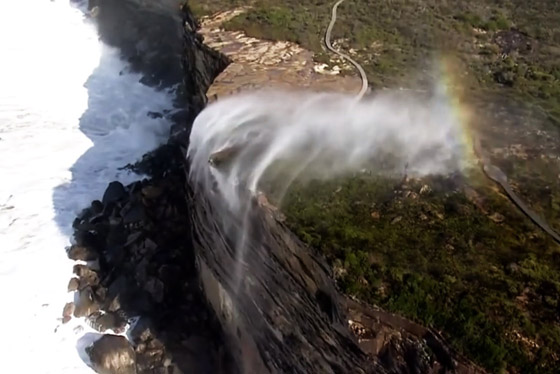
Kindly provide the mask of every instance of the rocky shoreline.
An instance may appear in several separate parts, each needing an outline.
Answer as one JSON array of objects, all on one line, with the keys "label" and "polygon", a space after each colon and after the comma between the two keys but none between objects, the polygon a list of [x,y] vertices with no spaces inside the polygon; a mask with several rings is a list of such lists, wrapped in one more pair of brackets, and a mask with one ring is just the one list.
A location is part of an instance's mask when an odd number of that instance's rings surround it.
[{"label": "rocky shoreline", "polygon": [[[207,47],[198,33],[199,25],[186,5],[182,10],[182,19],[174,8],[176,1],[148,2],[137,0],[91,0],[89,8],[97,19],[101,39],[120,48],[125,58],[146,77],[143,83],[163,88],[176,87],[176,113],[151,113],[168,117],[173,123],[169,143],[146,155],[139,163],[128,167],[150,178],[125,186],[117,182],[111,182],[100,200],[93,201],[74,221],[74,244],[67,249],[68,257],[79,262],[73,269],[75,276],[69,281],[68,292],[76,292],[76,302],[64,306],[63,319],[85,318],[92,327],[105,335],[87,348],[92,367],[101,374],[165,373],[308,372],[348,372],[349,368],[358,372],[400,373],[479,372],[478,368],[458,365],[447,351],[434,353],[424,336],[415,336],[401,327],[382,322],[384,315],[368,316],[357,307],[345,305],[335,288],[327,266],[319,255],[303,245],[270,211],[268,206],[254,202],[255,233],[266,246],[255,250],[254,280],[283,302],[281,308],[271,307],[268,293],[257,294],[252,301],[241,295],[233,302],[245,325],[236,327],[223,315],[226,311],[209,289],[228,286],[227,271],[219,270],[231,260],[230,247],[216,234],[205,236],[215,226],[212,222],[213,203],[189,186],[185,154],[192,122],[206,103],[206,93],[210,85],[231,60]],[[274,277],[259,272],[256,266],[262,262],[275,267]],[[283,281],[284,288],[267,288],[270,281]],[[119,335],[129,323],[128,339]],[[257,314],[252,308],[253,302],[262,309]],[[284,336],[287,341],[276,341],[277,333]],[[349,329],[347,314],[355,321]],[[302,295],[301,299],[292,297],[294,291]],[[263,370],[248,369],[252,365]]]},{"label": "rocky shoreline", "polygon": [[[89,352],[94,369],[100,373],[154,373],[219,372],[219,366],[227,366],[227,357],[219,325],[201,293],[189,235],[187,206],[184,193],[185,175],[180,163],[181,153],[175,145],[160,148],[143,163],[167,161],[168,169],[163,177],[140,181],[126,187],[117,182],[110,183],[101,201],[95,200],[74,222],[76,244],[68,248],[68,256],[74,260],[98,262],[98,266],[75,265],[74,272],[77,277],[71,279],[68,290],[78,292],[77,302],[73,308],[73,316],[86,318],[91,327],[102,333],[109,331],[121,332],[128,321],[134,317],[138,318],[129,331],[130,343],[123,337],[108,335],[94,343]],[[128,357],[125,361],[114,357]]]}]

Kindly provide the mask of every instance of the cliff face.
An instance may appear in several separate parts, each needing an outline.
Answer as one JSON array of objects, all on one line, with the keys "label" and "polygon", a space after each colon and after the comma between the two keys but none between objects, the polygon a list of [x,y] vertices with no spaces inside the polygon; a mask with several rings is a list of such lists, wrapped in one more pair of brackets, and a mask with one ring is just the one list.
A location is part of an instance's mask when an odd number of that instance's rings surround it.
[{"label": "cliff face", "polygon": [[124,59],[130,63],[132,68],[143,75],[142,83],[164,89],[173,87],[177,87],[177,108],[188,109],[190,115],[177,118],[176,122],[185,122],[185,119],[193,119],[206,103],[205,93],[212,82],[226,67],[230,61],[225,56],[207,47],[197,33],[199,26],[187,5],[181,5],[179,0],[162,0],[158,1],[138,0],[90,0],[88,6],[97,25],[100,38],[107,44],[118,48]]}]

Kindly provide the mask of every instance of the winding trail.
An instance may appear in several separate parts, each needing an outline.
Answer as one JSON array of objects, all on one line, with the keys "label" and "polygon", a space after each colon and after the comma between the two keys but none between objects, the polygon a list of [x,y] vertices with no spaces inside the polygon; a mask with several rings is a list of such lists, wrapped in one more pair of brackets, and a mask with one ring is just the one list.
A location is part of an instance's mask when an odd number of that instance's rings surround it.
[{"label": "winding trail", "polygon": [[336,22],[337,16],[337,7],[346,0],[339,0],[333,5],[332,10],[331,21],[327,28],[325,35],[325,43],[328,49],[343,59],[347,60],[356,67],[360,74],[362,82],[362,86],[361,89],[357,95],[357,99],[359,100],[363,97],[366,92],[368,88],[368,81],[367,76],[364,70],[361,65],[350,56],[339,51],[332,46],[331,40],[331,36],[332,30]]},{"label": "winding trail", "polygon": [[474,137],[473,146],[475,153],[482,162],[483,170],[487,177],[501,186],[504,191],[517,207],[538,226],[545,232],[553,238],[556,242],[560,244],[560,235],[553,229],[552,229],[548,223],[528,206],[512,189],[508,181],[506,174],[499,168],[491,163],[489,158],[482,148],[479,137]]}]

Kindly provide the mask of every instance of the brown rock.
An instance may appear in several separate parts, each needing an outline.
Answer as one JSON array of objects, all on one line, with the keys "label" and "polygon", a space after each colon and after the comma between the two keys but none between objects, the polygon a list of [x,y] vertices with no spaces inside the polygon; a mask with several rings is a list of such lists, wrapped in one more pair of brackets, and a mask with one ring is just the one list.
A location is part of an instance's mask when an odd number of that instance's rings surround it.
[{"label": "brown rock", "polygon": [[79,286],[79,282],[78,278],[74,278],[76,277],[72,278],[71,278],[68,284],[67,288],[68,292],[73,292],[78,290]]},{"label": "brown rock", "polygon": [[67,323],[71,319],[73,312],[74,314],[75,306],[73,302],[69,302],[71,303],[68,303],[64,306],[62,316],[63,314],[63,323]]},{"label": "brown rock", "polygon": [[75,307],[74,314],[75,317],[85,317],[90,315],[100,310],[99,304],[95,301],[94,293],[91,287],[87,287],[79,292],[78,300]]},{"label": "brown rock", "polygon": [[67,249],[67,254],[70,259],[77,261],[93,261],[99,258],[99,254],[93,248],[75,245],[73,245]]},{"label": "brown rock", "polygon": [[136,355],[131,345],[124,337],[115,335],[105,335],[90,346],[86,348],[86,352],[90,358],[93,369],[99,374],[136,374]]},{"label": "brown rock", "polygon": [[87,286],[95,286],[99,285],[99,277],[97,273],[89,268],[88,266],[84,265],[75,265],[73,269],[74,274],[76,274],[79,278],[80,284],[79,289]]},{"label": "brown rock", "polygon": [[501,223],[505,221],[505,217],[501,214],[496,212],[489,216],[489,219],[496,223]]},{"label": "brown rock", "polygon": [[402,216],[397,216],[399,217],[394,218],[391,223],[391,224],[395,224],[400,222],[401,220],[402,222]]}]

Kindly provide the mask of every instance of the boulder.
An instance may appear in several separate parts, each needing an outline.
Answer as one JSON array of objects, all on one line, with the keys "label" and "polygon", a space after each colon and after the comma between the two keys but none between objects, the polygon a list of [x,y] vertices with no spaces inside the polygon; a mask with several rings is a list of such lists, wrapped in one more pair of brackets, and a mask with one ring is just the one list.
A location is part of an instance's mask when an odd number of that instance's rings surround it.
[{"label": "boulder", "polygon": [[86,247],[77,245],[73,245],[67,249],[67,254],[68,258],[77,261],[93,261],[97,260],[99,256],[98,252],[94,249],[90,247]]},{"label": "boulder", "polygon": [[136,374],[136,355],[134,350],[125,337],[114,335],[105,335],[93,343],[90,347],[86,348],[86,352],[90,358],[93,369],[99,374]]},{"label": "boulder", "polygon": [[124,187],[120,182],[115,181],[110,183],[104,193],[102,200],[103,205],[108,205],[106,204],[117,202],[128,195]]},{"label": "boulder", "polygon": [[94,292],[91,287],[87,287],[79,292],[77,300],[75,305],[74,314],[75,317],[87,317],[95,312],[99,311],[100,307],[95,298]]},{"label": "boulder", "polygon": [[67,289],[68,292],[73,292],[78,290],[79,288],[79,282],[78,278],[71,278],[68,284]]}]

